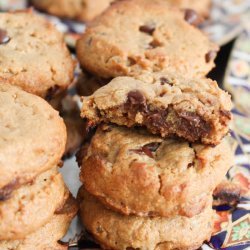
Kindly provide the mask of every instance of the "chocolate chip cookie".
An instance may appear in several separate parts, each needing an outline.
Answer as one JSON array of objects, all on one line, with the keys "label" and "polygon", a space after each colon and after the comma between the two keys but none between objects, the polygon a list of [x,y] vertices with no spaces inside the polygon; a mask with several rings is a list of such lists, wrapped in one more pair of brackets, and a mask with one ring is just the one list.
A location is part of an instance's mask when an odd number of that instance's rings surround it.
[{"label": "chocolate chip cookie", "polygon": [[81,161],[81,172],[80,177],[87,191],[94,195],[109,207],[127,215],[131,214],[135,214],[139,216],[161,216],[168,217],[179,215],[190,217],[194,216],[199,213],[207,206],[207,202],[213,191],[226,174],[233,161],[232,153],[228,143],[225,139],[220,144],[215,147],[193,144],[183,141],[168,139],[165,140],[160,137],[150,135],[144,131],[139,129],[129,129],[122,127],[103,125],[98,128],[96,133],[93,137],[88,148],[84,147],[85,153]]},{"label": "chocolate chip cookie", "polygon": [[9,199],[5,201],[0,201],[0,240],[7,240],[22,239],[28,234],[32,233],[45,224],[51,219],[56,209],[64,204],[65,186],[63,179],[60,173],[58,173],[57,168],[45,172],[40,175],[31,183],[22,186],[18,189],[14,191]]},{"label": "chocolate chip cookie", "polygon": [[91,20],[100,14],[107,8],[111,5],[110,4],[115,0],[94,0],[96,1],[90,0],[31,0],[32,4],[37,8],[41,10],[45,11],[53,15],[66,18],[73,19],[81,21],[89,21]]},{"label": "chocolate chip cookie", "polygon": [[43,172],[53,168],[59,163],[65,149],[66,139],[66,129],[62,119],[59,115],[46,101],[39,97],[28,93],[14,86],[4,83],[0,83],[0,159],[0,200],[6,200],[12,191],[19,186],[30,181]]},{"label": "chocolate chip cookie", "polygon": [[105,249],[123,250],[134,249],[154,250],[198,249],[205,240],[209,240],[211,236],[213,225],[213,221],[214,213],[211,207],[211,199],[210,197],[209,206],[201,213],[191,218],[179,216],[167,219],[158,217],[156,218],[129,216],[121,215],[106,208],[82,188],[79,193],[80,207],[80,214],[85,227],[101,245]]},{"label": "chocolate chip cookie", "polygon": [[194,14],[177,9],[169,7],[169,3],[165,1],[127,0],[116,2],[89,26],[86,31],[77,43],[77,52],[78,58],[83,68],[94,74],[104,78],[112,78],[118,76],[139,76],[143,71],[156,72],[167,69],[179,74],[190,76],[200,75],[205,76],[214,66],[214,59],[218,50],[218,46],[211,42],[206,35],[201,32],[195,25],[198,21],[198,17]]},{"label": "chocolate chip cookie", "polygon": [[63,35],[50,23],[43,17],[37,15],[29,11],[20,11],[22,12],[0,13],[0,82],[15,85],[26,91],[40,96],[44,98],[50,99],[66,89],[73,79],[74,75],[74,68],[75,64],[64,42]]},{"label": "chocolate chip cookie", "polygon": [[230,112],[232,105],[230,97],[227,93],[219,88],[216,82],[206,78],[196,79],[188,79],[172,77],[170,74],[161,74],[140,76],[141,80],[137,80],[130,77],[118,77],[112,80],[110,83],[99,89],[91,96],[82,98],[83,102],[81,116],[88,119],[93,123],[110,122],[120,125],[125,125],[129,127],[138,126],[146,127],[151,133],[161,135],[162,137],[177,136],[185,139],[191,142],[200,142],[214,145],[218,144],[228,131],[228,125],[231,119],[231,114]]},{"label": "chocolate chip cookie", "polygon": [[40,228],[36,231],[28,235],[24,239],[18,240],[0,241],[0,249],[3,250],[35,250],[33,249],[40,250],[68,250],[68,245],[63,245],[58,242],[66,233],[73,218],[77,214],[78,207],[74,198],[70,197],[62,208],[56,212],[48,223]]}]

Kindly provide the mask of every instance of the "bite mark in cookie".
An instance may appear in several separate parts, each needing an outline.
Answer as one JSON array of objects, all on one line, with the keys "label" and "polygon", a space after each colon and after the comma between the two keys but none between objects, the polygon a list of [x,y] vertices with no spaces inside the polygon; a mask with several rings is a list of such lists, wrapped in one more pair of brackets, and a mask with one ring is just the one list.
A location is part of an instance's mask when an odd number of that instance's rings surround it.
[{"label": "bite mark in cookie", "polygon": [[164,76],[160,73],[152,82],[146,79],[139,81],[133,78],[127,77],[120,77],[113,79],[110,83],[96,91],[92,96],[87,97],[83,97],[82,117],[86,118],[95,123],[105,122],[109,122],[130,127],[138,126],[145,127],[152,133],[166,137],[176,136],[187,140],[191,142],[200,142],[213,145],[218,144],[228,131],[228,125],[231,119],[231,103],[230,96],[226,93],[218,88],[216,83],[209,79],[189,79],[174,78],[167,74]]}]

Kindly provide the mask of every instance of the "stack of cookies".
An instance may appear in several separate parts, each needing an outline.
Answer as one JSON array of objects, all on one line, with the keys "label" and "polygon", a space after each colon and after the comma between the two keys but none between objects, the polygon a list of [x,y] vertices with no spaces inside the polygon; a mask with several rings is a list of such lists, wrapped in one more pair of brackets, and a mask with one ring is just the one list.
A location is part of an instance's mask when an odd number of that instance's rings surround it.
[{"label": "stack of cookies", "polygon": [[58,242],[68,230],[69,225],[77,211],[77,205],[66,186],[58,168],[62,166],[61,158],[65,151],[66,137],[66,130],[65,125],[58,113],[43,99],[59,104],[68,87],[73,80],[75,64],[64,42],[63,37],[56,28],[42,17],[38,16],[29,10],[17,12],[0,13],[0,61],[1,65],[0,72],[0,114],[1,118],[0,127],[1,134],[0,145],[1,149],[0,158],[0,250],[22,250],[67,249],[66,245],[62,246]]},{"label": "stack of cookies", "polygon": [[66,248],[57,243],[65,234],[72,219],[77,211],[77,207],[66,186],[61,175],[58,171],[58,168],[61,164],[61,158],[65,148],[66,140],[66,129],[63,121],[55,110],[44,100],[38,97],[6,83],[0,83],[0,108],[1,122],[0,126],[1,134],[0,171],[1,169],[0,184],[0,249],[22,250],[35,249],[57,249],[62,249]]},{"label": "stack of cookies", "polygon": [[83,146],[78,155],[78,161],[81,168],[80,177],[83,185],[79,192],[81,216],[84,225],[94,238],[103,248],[120,250],[141,249],[155,250],[198,249],[205,240],[210,240],[213,227],[214,215],[212,208],[212,192],[223,179],[233,161],[232,152],[225,136],[229,130],[228,126],[231,119],[231,100],[229,95],[218,87],[217,83],[205,77],[214,65],[214,60],[218,48],[199,30],[194,26],[200,18],[192,11],[182,11],[168,6],[165,1],[125,0],[112,5],[106,12],[92,23],[77,44],[78,57],[83,68],[95,76],[112,80],[89,97],[83,97],[81,117],[88,120],[90,126],[98,125],[95,133],[90,140]]},{"label": "stack of cookies", "polygon": [[74,78],[74,73],[75,63],[64,41],[63,35],[47,20],[43,17],[33,13],[33,10],[25,10],[21,11],[8,13],[0,13],[0,60],[1,64],[0,73],[0,82],[8,83],[16,86],[30,93],[40,96],[49,102],[55,109],[59,110],[61,115],[64,119],[68,133],[67,144],[64,156],[72,155],[81,142],[81,136],[79,135],[82,130],[82,122],[79,116],[79,109],[76,109],[74,101],[67,97],[67,90]]}]

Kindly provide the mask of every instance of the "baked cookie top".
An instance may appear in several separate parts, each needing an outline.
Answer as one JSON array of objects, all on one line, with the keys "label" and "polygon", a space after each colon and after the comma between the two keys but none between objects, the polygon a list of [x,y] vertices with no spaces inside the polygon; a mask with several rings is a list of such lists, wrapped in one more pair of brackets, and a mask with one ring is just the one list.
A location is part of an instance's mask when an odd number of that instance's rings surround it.
[{"label": "baked cookie top", "polygon": [[22,11],[24,12],[4,13],[0,13],[0,82],[13,84],[28,92],[35,94],[48,99],[59,92],[67,88],[70,83],[72,82],[74,74],[74,62],[64,42],[62,34],[50,23],[44,18],[32,13],[32,11]]},{"label": "baked cookie top", "polygon": [[0,250],[34,250],[34,245],[36,250],[43,250],[47,249],[54,250],[67,250],[69,246],[60,244],[59,241],[66,233],[72,220],[76,214],[78,210],[78,206],[75,199],[71,195],[67,200],[63,207],[56,211],[51,219],[46,224],[39,228],[34,232],[28,235],[24,238],[19,240],[6,240],[0,241]]},{"label": "baked cookie top", "polygon": [[206,144],[218,144],[228,131],[228,126],[231,119],[230,111],[232,106],[230,95],[219,88],[216,82],[205,78],[190,79],[179,77],[177,78],[168,73],[164,74],[161,73],[157,74],[148,74],[140,76],[141,81],[130,77],[118,77],[112,80],[110,83],[99,89],[91,96],[82,98],[83,102],[81,116],[88,119],[93,123],[110,122],[120,125],[125,125],[129,127],[136,126],[146,127],[151,133],[160,135],[163,137],[176,136],[184,138],[191,142],[200,141]]},{"label": "baked cookie top", "polygon": [[25,238],[28,234],[32,233],[45,224],[51,219],[58,208],[62,207],[65,201],[65,185],[61,174],[55,168],[45,172],[40,175],[31,183],[23,185],[19,188],[12,192],[11,197],[7,200],[0,202],[0,240],[12,240]]},{"label": "baked cookie top", "polygon": [[105,249],[125,250],[130,249],[158,250],[165,249],[171,250],[182,249],[198,249],[204,241],[210,239],[214,221],[213,219],[214,213],[211,204],[211,198],[210,196],[209,204],[203,212],[191,218],[188,218],[180,216],[173,217],[168,219],[159,217],[157,218],[129,216],[125,216],[108,209],[100,203],[92,196],[85,191],[83,187],[79,190],[80,210],[80,214],[85,227],[101,245]]},{"label": "baked cookie top", "polygon": [[193,144],[184,141],[169,139],[165,140],[156,136],[150,135],[143,130],[137,129],[130,129],[123,127],[101,125],[92,139],[89,146],[83,147],[84,154],[78,154],[84,156],[79,160],[81,167],[81,172],[80,177],[87,191],[96,196],[106,205],[124,214],[135,214],[139,216],[162,216],[169,217],[179,215],[190,217],[200,213],[206,206],[212,192],[221,181],[226,174],[232,163],[233,159],[232,152],[227,141],[223,140],[220,144],[215,147]]},{"label": "baked cookie top", "polygon": [[99,17],[92,22],[83,35],[78,41],[77,46],[77,52],[78,58],[83,68],[101,77],[108,78],[119,76],[133,76],[140,75],[143,71],[158,72],[167,69],[179,74],[189,76],[200,75],[205,76],[214,66],[214,59],[218,50],[218,46],[211,42],[194,24],[198,21],[198,17],[192,18],[183,11],[169,7],[169,3],[165,1],[129,0],[125,0],[112,4],[110,8]]},{"label": "baked cookie top", "polygon": [[0,200],[5,200],[13,189],[21,184],[29,182],[39,174],[49,169],[53,168],[58,164],[65,149],[66,137],[66,129],[64,124],[57,111],[54,110],[46,101],[39,97],[28,93],[18,88],[6,83],[0,83],[0,159]]},{"label": "baked cookie top", "polygon": [[75,19],[81,21],[89,21],[91,20],[100,14],[107,8],[111,5],[110,4],[115,0],[94,0],[96,1],[90,0],[33,0],[31,1],[34,5],[34,6],[53,15],[57,15],[57,16],[66,18]]}]

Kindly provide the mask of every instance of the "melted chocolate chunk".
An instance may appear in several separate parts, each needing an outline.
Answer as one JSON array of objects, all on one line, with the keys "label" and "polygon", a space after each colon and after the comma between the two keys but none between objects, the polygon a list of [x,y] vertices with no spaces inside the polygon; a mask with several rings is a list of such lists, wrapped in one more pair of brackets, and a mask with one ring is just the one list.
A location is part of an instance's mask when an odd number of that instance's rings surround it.
[{"label": "melted chocolate chunk", "polygon": [[156,152],[159,147],[161,143],[157,142],[153,142],[148,144],[144,146],[143,147],[143,148],[146,147],[152,152]]},{"label": "melted chocolate chunk", "polygon": [[11,196],[11,194],[15,187],[19,185],[18,180],[13,180],[13,181],[2,188],[0,190],[0,201],[4,201],[10,198]]},{"label": "melted chocolate chunk", "polygon": [[186,9],[185,12],[184,19],[190,24],[196,26],[201,22],[199,15],[193,10],[191,9]]},{"label": "melted chocolate chunk", "polygon": [[154,143],[150,143],[145,145],[140,149],[131,150],[131,151],[136,153],[139,154],[144,154],[151,158],[154,158],[153,152],[156,152],[160,145],[160,143],[156,142],[152,142]]},{"label": "melted chocolate chunk", "polygon": [[146,33],[150,35],[152,35],[155,30],[155,27],[153,26],[147,25],[143,25],[139,27],[139,30],[142,32]]},{"label": "melted chocolate chunk", "polygon": [[179,112],[178,115],[182,119],[180,127],[182,129],[186,136],[190,136],[195,139],[192,140],[194,141],[203,136],[209,133],[211,129],[210,125],[205,121],[198,115],[192,112]]},{"label": "melted chocolate chunk", "polygon": [[167,84],[171,86],[173,86],[173,82],[172,84],[166,77],[161,77],[160,79],[161,85]]},{"label": "melted chocolate chunk", "polygon": [[9,42],[10,41],[10,37],[8,35],[6,30],[0,29],[0,44],[5,44]]},{"label": "melted chocolate chunk", "polygon": [[167,112],[168,111],[164,110],[162,111],[156,112],[158,111],[152,112],[148,115],[147,116],[146,120],[149,125],[158,129],[162,128],[160,127],[164,127],[166,126],[165,122],[166,123]]},{"label": "melted chocolate chunk", "polygon": [[126,105],[130,111],[131,109],[136,113],[138,111],[145,111],[146,109],[146,99],[142,93],[140,91],[136,90],[128,93],[128,97]]},{"label": "melted chocolate chunk", "polygon": [[201,121],[201,120],[200,116],[196,115],[195,113],[189,112],[181,112],[180,111],[179,116],[190,122],[190,124],[195,125],[193,126],[197,126]]},{"label": "melted chocolate chunk", "polygon": [[139,111],[143,118],[141,125],[145,126],[151,133],[156,134],[161,134],[162,137],[176,135],[179,137],[187,138],[186,139],[193,142],[200,141],[202,137],[209,135],[211,129],[211,125],[200,116],[193,112],[181,111],[177,111],[170,105],[166,108],[155,108],[147,104],[146,98],[138,91],[133,91],[129,93],[127,101],[123,107],[118,107],[123,110],[124,115],[129,119],[134,120]]},{"label": "melted chocolate chunk", "polygon": [[217,52],[215,51],[210,51],[205,55],[205,59],[206,63],[208,63],[213,60],[214,60],[217,54]]}]

